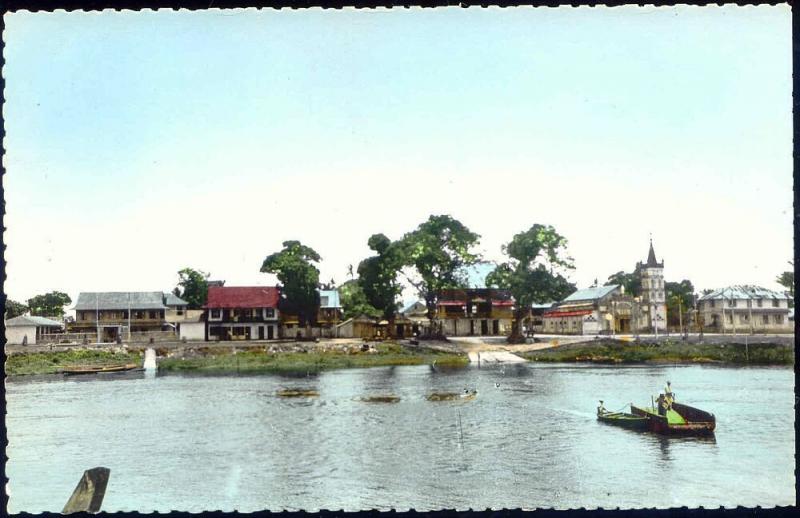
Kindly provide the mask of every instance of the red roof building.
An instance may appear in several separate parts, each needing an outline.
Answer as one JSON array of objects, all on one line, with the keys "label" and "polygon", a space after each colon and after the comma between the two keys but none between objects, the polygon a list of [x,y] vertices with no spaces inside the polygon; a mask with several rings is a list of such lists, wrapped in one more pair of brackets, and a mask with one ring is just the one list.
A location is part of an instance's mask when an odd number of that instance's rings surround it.
[{"label": "red roof building", "polygon": [[280,290],[276,287],[239,287],[209,286],[208,291],[207,301],[203,308],[208,309],[237,309],[260,308],[277,308],[280,296]]}]

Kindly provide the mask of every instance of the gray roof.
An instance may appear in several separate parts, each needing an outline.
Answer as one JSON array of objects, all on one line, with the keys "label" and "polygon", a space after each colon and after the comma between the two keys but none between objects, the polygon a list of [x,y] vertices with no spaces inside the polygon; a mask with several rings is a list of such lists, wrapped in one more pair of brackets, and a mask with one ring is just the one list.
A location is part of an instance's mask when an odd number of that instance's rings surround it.
[{"label": "gray roof", "polygon": [[782,293],[757,286],[751,285],[733,285],[727,287],[718,289],[699,298],[699,300],[714,300],[725,299],[729,300],[736,299],[790,299],[787,295]]},{"label": "gray roof", "polygon": [[5,323],[6,327],[14,327],[18,326],[20,327],[24,326],[26,327],[37,326],[60,327],[64,327],[62,322],[61,322],[38,316],[23,315],[7,320]]},{"label": "gray roof", "polygon": [[189,303],[172,293],[164,293],[165,303],[168,306],[185,306]]},{"label": "gray roof", "polygon": [[423,311],[427,312],[427,307],[423,301],[416,301],[411,303],[404,307],[401,311],[402,314],[406,314],[410,312],[417,311]]},{"label": "gray roof", "polygon": [[157,291],[155,292],[81,292],[74,308],[76,310],[92,310],[96,309],[111,310],[142,309],[167,309],[163,302],[163,292]]},{"label": "gray roof", "polygon": [[599,299],[607,295],[613,291],[619,288],[619,285],[606,285],[608,286],[603,286],[584,289],[575,291],[562,302],[582,301],[587,300],[594,300]]},{"label": "gray roof", "polygon": [[322,304],[321,302],[320,308],[339,308],[341,307],[339,294],[338,290],[318,290],[322,301],[322,297],[327,297],[327,304]]}]

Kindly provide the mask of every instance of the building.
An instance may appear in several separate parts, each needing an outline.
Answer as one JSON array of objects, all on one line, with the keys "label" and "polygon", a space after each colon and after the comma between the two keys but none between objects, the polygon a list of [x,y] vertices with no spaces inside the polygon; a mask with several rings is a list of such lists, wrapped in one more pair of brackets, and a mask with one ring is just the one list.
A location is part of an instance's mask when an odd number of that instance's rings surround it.
[{"label": "building", "polygon": [[417,334],[425,334],[430,323],[428,317],[426,304],[422,301],[415,301],[402,309],[400,314],[410,322],[412,335]]},{"label": "building", "polygon": [[181,341],[199,341],[206,340],[206,326],[205,313],[201,310],[197,310],[199,314],[193,310],[189,310],[193,313],[190,315],[186,315],[177,325],[177,330]]},{"label": "building", "polygon": [[21,315],[5,321],[7,344],[14,345],[33,345],[37,344],[43,335],[48,334],[57,333],[63,330],[64,326],[62,323],[53,319],[37,316]]},{"label": "building", "polygon": [[366,340],[370,340],[379,337],[385,336],[386,326],[381,326],[378,319],[363,314],[358,316],[348,319],[337,325],[336,335],[343,338],[361,338]]},{"label": "building", "polygon": [[164,293],[164,304],[167,308],[165,315],[165,321],[182,337],[181,329],[183,322],[196,323],[203,321],[202,315],[204,313],[202,309],[188,309],[188,303],[179,297],[172,293]]},{"label": "building", "polygon": [[667,326],[667,316],[665,288],[663,271],[664,267],[663,259],[659,264],[657,260],[651,239],[647,261],[643,263],[637,263],[637,270],[640,276],[641,284],[641,299],[639,303],[642,309],[640,330],[650,332],[657,331],[665,331]]},{"label": "building", "polygon": [[767,333],[788,333],[793,331],[793,324],[790,320],[789,298],[786,294],[751,285],[734,285],[709,292],[698,299],[699,324],[705,331],[724,333],[746,333],[750,332]]},{"label": "building", "polygon": [[[536,333],[540,333],[544,331],[544,314],[549,310],[553,308],[556,304],[555,302],[548,302],[550,303],[538,304],[532,304],[529,317],[526,321],[526,326],[530,326],[530,331]],[[526,332],[529,331],[527,328],[522,331]]]},{"label": "building", "polygon": [[578,290],[543,313],[543,332],[549,334],[606,334],[638,332],[646,320],[641,309],[634,298],[624,294],[624,288],[618,284]]},{"label": "building", "polygon": [[280,290],[276,287],[239,287],[209,286],[207,300],[204,306],[206,318],[206,340],[267,340],[279,338],[279,313],[278,304],[280,297]]},{"label": "building", "polygon": [[460,289],[444,290],[439,293],[436,316],[443,334],[453,336],[498,335],[508,335],[511,331],[514,302],[509,291],[491,288],[479,288],[477,289]]},{"label": "building", "polygon": [[331,336],[336,335],[336,326],[343,321],[343,310],[340,302],[340,298],[338,290],[334,289],[328,290],[319,290],[320,300],[320,306],[318,311],[317,320],[318,327],[323,328],[323,334]]},{"label": "building", "polygon": [[76,311],[76,318],[69,328],[72,333],[96,333],[99,342],[110,342],[127,338],[129,333],[147,333],[160,332],[165,329],[167,307],[164,303],[164,292],[81,292],[73,309]]}]

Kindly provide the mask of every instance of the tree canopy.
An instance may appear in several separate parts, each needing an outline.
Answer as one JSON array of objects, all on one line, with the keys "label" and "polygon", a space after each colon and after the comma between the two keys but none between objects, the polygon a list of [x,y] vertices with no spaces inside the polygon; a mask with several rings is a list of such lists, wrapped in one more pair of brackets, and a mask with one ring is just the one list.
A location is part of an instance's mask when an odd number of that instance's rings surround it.
[{"label": "tree canopy", "polygon": [[363,314],[375,318],[380,317],[383,313],[369,303],[357,279],[351,279],[343,283],[339,288],[340,299],[342,306],[344,319],[347,319],[359,316]]},{"label": "tree canopy", "polygon": [[[790,301],[793,307],[794,291],[794,270],[782,272],[776,279],[776,282],[782,286],[786,288],[789,296],[792,300]],[[789,264],[793,266],[793,261],[789,261]]]},{"label": "tree canopy", "polygon": [[300,325],[311,325],[315,323],[320,302],[319,294],[317,290],[319,283],[319,270],[314,263],[320,262],[321,258],[315,250],[295,240],[282,242],[283,249],[266,257],[263,262],[260,271],[264,273],[271,273],[276,275],[281,285],[284,297],[281,310],[287,313],[297,315]]},{"label": "tree canopy", "polygon": [[24,304],[10,299],[6,299],[5,308],[5,318],[8,319],[14,318],[18,316],[23,315],[28,311],[28,306]]},{"label": "tree canopy", "polygon": [[64,306],[71,304],[72,300],[65,292],[53,291],[42,295],[38,295],[28,300],[27,305],[32,316],[51,316],[64,317]]},{"label": "tree canopy", "polygon": [[641,286],[641,278],[639,269],[637,265],[633,272],[629,273],[622,271],[612,274],[605,283],[607,285],[620,285],[624,287],[625,294],[633,296],[640,296],[642,291]]},{"label": "tree canopy", "polygon": [[398,243],[394,243],[383,234],[375,234],[368,239],[368,246],[377,254],[361,261],[358,267],[358,284],[369,305],[380,310],[382,317],[388,319],[393,319],[397,309],[397,299],[402,291],[402,286],[398,281],[397,277],[402,264],[402,252],[401,247]]},{"label": "tree canopy", "polygon": [[404,235],[398,244],[402,265],[413,270],[413,275],[405,275],[407,280],[417,291],[420,297],[425,300],[428,311],[428,318],[432,321],[434,316],[438,294],[441,290],[461,287],[465,284],[464,267],[476,263],[480,256],[472,250],[478,244],[480,236],[472,232],[462,223],[448,215],[432,215],[416,229]]},{"label": "tree canopy", "polygon": [[500,264],[487,276],[486,283],[510,291],[515,300],[515,316],[512,326],[512,334],[509,340],[513,342],[521,340],[520,322],[527,315],[532,304],[561,300],[575,290],[575,286],[568,281],[562,273],[574,268],[572,260],[567,254],[567,240],[551,226],[534,224],[531,228],[514,236],[502,249],[509,259]]},{"label": "tree canopy", "polygon": [[686,311],[692,308],[694,304],[694,296],[695,290],[691,281],[685,279],[679,282],[665,282],[664,287],[665,287],[668,325],[677,326],[680,322],[686,323],[686,319],[678,315],[681,314],[686,314]]},{"label": "tree canopy", "polygon": [[173,291],[174,294],[187,302],[189,308],[194,309],[200,309],[206,302],[207,298],[209,273],[204,272],[186,267],[178,272],[179,278],[178,284]]}]

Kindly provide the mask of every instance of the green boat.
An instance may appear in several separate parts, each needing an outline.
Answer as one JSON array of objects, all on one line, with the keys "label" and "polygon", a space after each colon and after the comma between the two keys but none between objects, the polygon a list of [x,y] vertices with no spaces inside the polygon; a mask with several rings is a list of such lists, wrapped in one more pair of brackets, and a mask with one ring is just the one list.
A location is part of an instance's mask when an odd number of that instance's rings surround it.
[{"label": "green boat", "polygon": [[597,417],[599,421],[609,424],[633,430],[646,431],[648,428],[648,417],[637,415],[631,413],[615,412],[609,411],[603,407],[603,402],[600,400],[600,405],[597,409]]}]

